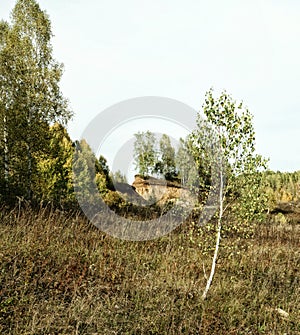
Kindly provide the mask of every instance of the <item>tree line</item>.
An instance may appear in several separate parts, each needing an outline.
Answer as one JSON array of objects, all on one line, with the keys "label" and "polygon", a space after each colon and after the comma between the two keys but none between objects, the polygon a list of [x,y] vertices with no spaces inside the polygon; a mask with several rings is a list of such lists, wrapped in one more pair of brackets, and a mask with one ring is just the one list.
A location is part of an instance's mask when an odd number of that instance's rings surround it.
[{"label": "tree line", "polygon": [[[1,21],[0,26],[0,194],[2,202],[14,202],[20,198],[32,202],[50,202],[58,206],[67,207],[76,204],[72,174],[72,167],[81,173],[78,182],[85,184],[95,182],[100,193],[103,197],[114,190],[113,181],[126,182],[126,178],[121,171],[112,174],[103,155],[97,158],[84,140],[73,142],[66,129],[66,125],[73,115],[67,99],[63,95],[59,87],[64,67],[53,58],[51,41],[52,33],[50,19],[35,0],[18,0],[11,14],[11,22]],[[212,89],[207,92],[201,113],[199,112],[195,130],[185,139],[180,139],[177,151],[172,145],[170,138],[164,133],[158,141],[151,131],[135,133],[134,155],[136,171],[143,176],[155,174],[169,180],[176,180],[192,188],[200,190],[199,200],[212,189],[212,170],[217,163],[217,156],[208,149],[212,138],[224,157],[223,173],[226,177],[226,196],[230,205],[237,215],[243,216],[244,210],[252,217],[260,213],[265,202],[260,188],[266,186],[270,189],[283,189],[282,183],[288,183],[289,192],[295,199],[297,191],[295,184],[298,180],[298,176],[290,176],[288,181],[282,176],[268,174],[263,183],[262,175],[266,168],[266,161],[255,153],[255,134],[252,122],[252,116],[243,103],[237,103],[226,91],[216,97]]]},{"label": "tree line", "polygon": [[172,146],[170,138],[167,134],[163,134],[160,139],[158,144],[157,138],[154,133],[148,131],[146,132],[139,132],[135,135],[134,152],[134,156],[135,168],[138,173],[144,177],[146,177],[155,174],[159,176],[164,177],[168,180],[172,180],[179,176],[179,172],[176,166],[176,161],[175,148]]},{"label": "tree line", "polygon": [[[0,202],[13,203],[20,200],[26,200],[32,203],[49,202],[64,207],[76,204],[72,175],[72,166],[76,147],[77,166],[82,165],[82,179],[87,176],[87,172],[91,167],[88,162],[83,162],[83,157],[88,157],[89,148],[85,140],[72,142],[66,129],[66,125],[73,115],[67,99],[63,95],[59,86],[63,71],[63,65],[54,59],[51,44],[52,33],[50,19],[35,0],[18,0],[11,14],[11,22],[0,21],[0,162]],[[94,156],[90,163],[96,171],[97,183],[100,189],[111,188],[111,183],[108,167],[105,158],[101,156],[98,160]]]},{"label": "tree line", "polygon": [[51,39],[52,35],[50,20],[46,13],[42,11],[37,3],[33,0],[18,0],[12,12],[10,22],[0,21],[0,112],[1,150],[1,194],[14,197],[22,196],[31,201],[34,195],[34,190],[38,181],[39,157],[51,154],[49,150],[53,139],[53,132],[49,131],[50,126],[57,122],[65,126],[73,115],[68,106],[68,101],[63,97],[59,85],[64,67],[53,58],[52,53]]},{"label": "tree line", "polygon": [[[98,199],[91,190],[95,190],[110,207],[120,213],[137,213],[143,218],[151,218],[152,212],[147,209],[131,204],[115,192],[114,182],[126,182],[126,178],[121,171],[112,174],[103,155],[97,158],[85,140],[72,141],[66,129],[66,125],[73,115],[67,99],[63,96],[59,85],[64,67],[53,58],[51,40],[52,35],[50,19],[35,0],[17,0],[11,15],[11,22],[0,21],[0,201],[9,205],[25,200],[32,204],[49,204],[64,209],[79,209],[77,199],[83,198],[86,203],[92,204]],[[267,170],[267,160],[255,152],[255,134],[252,115],[244,104],[235,100],[225,91],[218,95],[211,88],[206,94],[202,108],[197,117],[195,129],[184,139],[180,139],[177,151],[172,145],[170,138],[164,133],[158,141],[151,131],[135,133],[134,158],[137,171],[144,177],[151,175],[163,176],[167,180],[175,180],[191,190],[197,197],[198,201],[190,219],[193,224],[189,233],[191,238],[195,232],[206,238],[211,239],[209,245],[213,245],[212,236],[215,241],[210,272],[202,298],[205,299],[212,283],[222,238],[235,235],[244,238],[252,237],[256,223],[263,221],[270,201],[299,199],[299,173],[289,174],[273,173]],[[200,218],[205,207],[213,209],[207,219],[212,219],[207,227],[196,226],[195,221]]]},{"label": "tree line", "polygon": [[266,183],[266,191],[269,195],[271,206],[279,202],[300,201],[300,171],[290,172],[284,172],[276,171],[278,172],[271,171],[267,171],[265,175]]}]

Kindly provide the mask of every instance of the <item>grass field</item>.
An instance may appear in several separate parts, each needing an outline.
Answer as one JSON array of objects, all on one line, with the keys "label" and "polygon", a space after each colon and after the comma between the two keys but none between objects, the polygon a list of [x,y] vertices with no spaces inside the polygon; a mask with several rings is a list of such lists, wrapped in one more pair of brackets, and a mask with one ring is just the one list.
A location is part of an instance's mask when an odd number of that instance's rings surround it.
[{"label": "grass field", "polygon": [[[209,272],[211,253],[204,254],[197,244],[197,235],[193,244],[188,237],[188,223],[184,224],[168,236],[152,241],[140,242],[131,242],[115,239],[103,233],[79,216],[56,211],[41,210],[37,213],[30,209],[2,210],[0,216],[0,335],[85,334],[91,335],[136,334],[277,334],[300,334],[300,227],[299,223],[265,224],[257,227],[254,239],[236,242],[247,247],[241,252],[236,251],[229,253],[227,248],[222,248],[217,266],[217,271],[207,300],[203,302],[201,296],[206,283],[205,274]],[[234,242],[224,239],[222,245]]]}]

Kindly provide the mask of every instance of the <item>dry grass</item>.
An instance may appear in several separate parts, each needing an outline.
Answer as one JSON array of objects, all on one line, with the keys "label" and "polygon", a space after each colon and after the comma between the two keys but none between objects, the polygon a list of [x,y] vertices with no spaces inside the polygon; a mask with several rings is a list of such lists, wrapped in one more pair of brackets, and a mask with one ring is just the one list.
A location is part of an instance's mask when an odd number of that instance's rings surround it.
[{"label": "dry grass", "polygon": [[[0,334],[22,335],[65,334],[111,335],[116,334],[208,334],[300,334],[300,281],[299,277],[300,259],[300,230],[297,224],[281,226],[275,225],[266,225],[259,227],[255,239],[251,241],[252,246],[242,253],[231,253],[225,248],[219,260],[215,279],[207,301],[201,302],[201,296],[205,283],[203,263],[208,272],[211,257],[202,255],[201,250],[187,238],[186,225],[171,234],[155,241],[131,242],[118,240],[104,234],[79,216],[42,210],[38,213],[28,210],[1,211],[0,250]],[[288,313],[285,317],[279,313],[279,308]],[[223,240],[224,245],[230,241]]]}]

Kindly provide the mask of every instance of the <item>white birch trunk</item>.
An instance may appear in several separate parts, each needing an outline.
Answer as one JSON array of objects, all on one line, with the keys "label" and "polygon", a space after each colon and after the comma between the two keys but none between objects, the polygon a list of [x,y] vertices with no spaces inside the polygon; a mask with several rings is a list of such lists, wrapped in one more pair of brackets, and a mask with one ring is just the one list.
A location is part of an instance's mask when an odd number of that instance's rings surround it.
[{"label": "white birch trunk", "polygon": [[[205,300],[207,296],[207,295],[212,283],[213,279],[215,273],[217,260],[221,237],[222,221],[223,213],[224,209],[223,206],[224,202],[223,189],[224,183],[223,176],[223,172],[222,161],[221,159],[220,170],[220,178],[219,199],[219,213],[217,229],[216,240],[215,249],[213,258],[211,268],[210,274],[204,291],[203,290],[202,299]],[[221,131],[219,128],[219,135],[221,139]],[[220,151],[221,149],[221,144],[220,146]]]},{"label": "white birch trunk", "polygon": [[5,185],[6,191],[8,191],[8,187],[9,169],[9,156],[8,139],[7,120],[6,116],[5,115],[3,120],[4,122],[4,135],[3,133],[4,139],[3,137],[4,143],[4,175]]},{"label": "white birch trunk", "polygon": [[214,254],[210,273],[209,277],[207,281],[206,287],[202,295],[202,299],[205,300],[208,292],[212,283],[215,271],[218,254],[221,237],[222,220],[223,210],[223,176],[221,172],[220,183],[220,203],[219,214],[217,230],[216,238],[216,242]]}]

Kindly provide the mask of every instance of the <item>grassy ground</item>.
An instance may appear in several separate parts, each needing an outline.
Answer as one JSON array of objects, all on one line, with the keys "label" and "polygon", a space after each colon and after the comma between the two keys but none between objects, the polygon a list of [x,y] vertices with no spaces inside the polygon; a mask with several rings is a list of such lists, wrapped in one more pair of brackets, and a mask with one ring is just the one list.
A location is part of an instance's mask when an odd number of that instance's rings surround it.
[{"label": "grassy ground", "polygon": [[[203,267],[208,272],[212,254],[203,255],[199,247],[187,237],[187,224],[167,236],[154,241],[132,242],[118,240],[104,234],[82,218],[61,213],[41,210],[38,214],[28,210],[0,211],[0,334],[22,335],[65,334],[111,335],[116,334],[208,334],[300,334],[300,273],[300,225],[296,223],[290,224],[267,224],[259,227],[253,240],[245,251],[229,253],[226,248],[222,248],[215,278],[207,300],[203,303],[201,295],[206,283]],[[279,308],[287,312],[288,316],[281,316]],[[234,241],[223,240],[223,246]],[[249,241],[238,241],[246,245]]]}]

